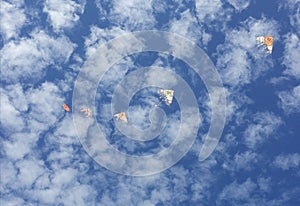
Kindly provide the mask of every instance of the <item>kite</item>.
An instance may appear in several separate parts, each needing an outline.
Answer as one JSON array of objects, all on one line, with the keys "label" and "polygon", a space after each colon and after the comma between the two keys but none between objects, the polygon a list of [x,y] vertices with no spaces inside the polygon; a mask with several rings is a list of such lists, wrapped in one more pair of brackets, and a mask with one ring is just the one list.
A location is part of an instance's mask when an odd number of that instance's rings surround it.
[{"label": "kite", "polygon": [[273,49],[274,40],[273,36],[258,36],[260,37],[256,37],[257,44],[260,46],[265,46],[265,47],[268,51],[269,54],[271,54]]},{"label": "kite", "polygon": [[64,103],[63,107],[65,111],[69,112],[70,110],[70,108],[65,104]]},{"label": "kite", "polygon": [[82,107],[81,112],[85,113],[87,117],[91,117],[92,116],[92,112],[91,109],[87,108],[83,108]]},{"label": "kite", "polygon": [[155,105],[156,107],[162,103],[164,101],[169,107],[172,103],[172,102],[174,94],[174,90],[165,90],[161,89],[160,91],[159,89],[160,99],[161,97],[162,101]]},{"label": "kite", "polygon": [[128,122],[126,115],[126,113],[125,112],[121,112],[114,115],[114,117],[118,119],[116,120],[120,120],[126,123]]}]

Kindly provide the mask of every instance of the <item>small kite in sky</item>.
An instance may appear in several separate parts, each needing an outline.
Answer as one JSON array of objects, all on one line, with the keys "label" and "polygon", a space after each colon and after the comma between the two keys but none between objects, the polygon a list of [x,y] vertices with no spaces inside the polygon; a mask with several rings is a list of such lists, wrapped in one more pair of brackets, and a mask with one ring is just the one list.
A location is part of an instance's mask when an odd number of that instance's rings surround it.
[{"label": "small kite in sky", "polygon": [[160,98],[162,99],[160,103],[159,101],[159,103],[155,105],[156,107],[162,103],[163,102],[165,102],[169,107],[172,103],[172,102],[174,94],[174,90],[165,90],[161,89],[160,91],[159,89]]},{"label": "small kite in sky", "polygon": [[81,112],[85,113],[87,117],[91,117],[92,115],[92,110],[89,108],[83,108],[82,107]]},{"label": "small kite in sky", "polygon": [[114,115],[114,117],[118,119],[116,120],[120,120],[126,123],[128,122],[126,115],[126,113],[125,112],[121,112]]},{"label": "small kite in sky", "polygon": [[260,46],[265,46],[268,51],[269,54],[271,54],[273,49],[274,40],[273,36],[258,36],[260,37],[256,37],[257,44]]},{"label": "small kite in sky", "polygon": [[65,111],[69,112],[70,110],[69,106],[65,104],[64,103],[63,107]]}]

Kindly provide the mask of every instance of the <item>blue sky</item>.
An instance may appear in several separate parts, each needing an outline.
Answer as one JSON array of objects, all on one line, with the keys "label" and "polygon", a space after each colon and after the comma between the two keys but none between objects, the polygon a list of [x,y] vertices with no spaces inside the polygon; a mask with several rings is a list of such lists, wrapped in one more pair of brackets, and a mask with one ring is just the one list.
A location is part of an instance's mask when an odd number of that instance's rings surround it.
[{"label": "blue sky", "polygon": [[[96,1],[48,0],[35,2],[24,0],[2,0],[1,5],[0,21],[1,89],[0,97],[1,177],[1,204],[8,205],[174,205],[299,205],[300,181],[300,31],[300,0],[273,1],[241,0],[104,0]],[[98,164],[86,151],[76,130],[73,119],[78,113],[77,102],[72,101],[75,83],[80,72],[92,65],[91,60],[101,51],[101,46],[113,39],[129,33],[144,30],[158,30],[177,34],[193,42],[204,50],[213,63],[223,83],[226,96],[226,122],[220,141],[212,154],[202,162],[197,159],[209,128],[215,98],[210,101],[208,91],[202,79],[198,77],[193,69],[180,59],[159,52],[143,52],[127,56],[114,64],[104,76],[97,88],[95,117],[107,140],[116,149],[132,155],[145,155],[157,153],[170,146],[175,139],[179,127],[185,129],[187,135],[195,122],[191,114],[189,125],[181,125],[179,96],[170,107],[163,104],[158,108],[165,113],[165,128],[157,139],[145,142],[138,142],[128,138],[111,118],[111,103],[116,86],[127,76],[145,67],[155,67],[175,72],[189,85],[192,90],[201,115],[197,137],[188,152],[173,166],[157,174],[140,177],[127,176],[115,173]],[[152,107],[159,99],[155,86],[139,90],[130,102],[128,120],[143,131],[150,125],[149,115]],[[273,35],[275,39],[273,52],[270,56],[264,49],[256,47],[255,36]],[[150,72],[144,82],[165,82],[176,77]],[[73,108],[68,114],[63,109],[64,102]],[[108,156],[107,161],[116,162],[116,157]],[[184,45],[177,46],[184,52]],[[147,166],[156,166],[152,161]],[[82,120],[90,125],[89,119]]]}]

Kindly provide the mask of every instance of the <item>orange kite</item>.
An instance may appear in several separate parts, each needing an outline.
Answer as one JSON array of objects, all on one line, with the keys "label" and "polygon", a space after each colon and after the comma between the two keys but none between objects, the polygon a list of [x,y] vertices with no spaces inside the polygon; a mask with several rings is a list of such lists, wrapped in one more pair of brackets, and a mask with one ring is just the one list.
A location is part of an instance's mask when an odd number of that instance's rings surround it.
[{"label": "orange kite", "polygon": [[64,103],[63,107],[65,111],[69,112],[70,110],[70,108],[65,104]]},{"label": "orange kite", "polygon": [[265,45],[268,46],[272,46],[274,42],[274,38],[271,36],[265,36]]}]

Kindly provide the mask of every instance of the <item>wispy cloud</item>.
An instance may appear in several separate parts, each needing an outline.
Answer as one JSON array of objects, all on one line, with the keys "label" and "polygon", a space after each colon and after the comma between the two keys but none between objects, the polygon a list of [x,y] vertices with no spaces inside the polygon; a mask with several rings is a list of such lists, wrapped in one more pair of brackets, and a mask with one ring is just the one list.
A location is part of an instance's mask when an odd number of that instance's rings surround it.
[{"label": "wispy cloud", "polygon": [[250,4],[251,0],[227,0],[238,12],[242,12],[241,11],[246,9]]},{"label": "wispy cloud", "polygon": [[286,0],[288,1],[281,2],[279,9],[283,9],[281,8],[287,9],[288,15],[290,20],[290,24],[294,27],[298,34],[300,33],[300,9],[299,0]]},{"label": "wispy cloud", "polygon": [[283,63],[287,68],[283,73],[287,75],[293,77],[297,79],[300,79],[300,66],[299,68],[300,62],[300,41],[299,36],[293,33],[290,33],[285,36],[285,42],[284,40],[285,46],[285,47]]},{"label": "wispy cloud", "polygon": [[248,147],[252,149],[256,149],[258,147],[270,138],[271,136],[282,123],[283,123],[280,117],[268,112],[263,112],[265,113],[257,113],[253,115],[253,123],[249,124],[244,133],[244,138],[245,143]]},{"label": "wispy cloud", "polygon": [[279,92],[278,97],[280,98],[280,102],[279,104],[280,106],[287,114],[296,113],[300,112],[300,106],[299,108],[300,102],[300,85],[299,85],[295,87],[290,91],[285,91]]},{"label": "wispy cloud", "polygon": [[236,204],[242,201],[248,201],[252,198],[251,197],[257,188],[257,186],[252,180],[248,178],[247,180],[241,183],[239,183],[236,181],[233,182],[225,187],[219,196],[218,201],[220,203],[227,201],[231,204]]},{"label": "wispy cloud", "polygon": [[296,153],[292,153],[294,154],[282,154],[276,157],[274,161],[274,166],[275,166],[284,170],[288,170],[294,168],[299,168],[300,164],[300,154]]},{"label": "wispy cloud", "polygon": [[254,164],[257,163],[258,159],[258,155],[255,152],[247,151],[246,152],[238,153],[235,154],[231,163],[229,160],[230,165],[228,166],[227,164],[226,168],[234,172],[239,172],[237,171],[243,170],[250,171],[254,169]]}]

